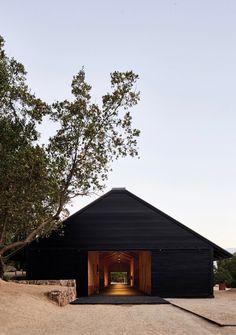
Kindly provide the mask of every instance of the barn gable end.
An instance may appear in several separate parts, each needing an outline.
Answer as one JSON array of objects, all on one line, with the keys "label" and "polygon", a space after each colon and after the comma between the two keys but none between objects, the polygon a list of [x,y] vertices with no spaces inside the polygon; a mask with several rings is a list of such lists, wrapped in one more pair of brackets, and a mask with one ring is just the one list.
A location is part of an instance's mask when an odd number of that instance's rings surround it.
[{"label": "barn gable end", "polygon": [[133,249],[189,249],[213,248],[215,259],[232,256],[228,252],[213,243],[141,199],[125,189],[112,189],[112,190],[68,218],[65,222],[65,234],[61,240],[61,243],[68,246],[76,246],[82,249],[92,250]]}]

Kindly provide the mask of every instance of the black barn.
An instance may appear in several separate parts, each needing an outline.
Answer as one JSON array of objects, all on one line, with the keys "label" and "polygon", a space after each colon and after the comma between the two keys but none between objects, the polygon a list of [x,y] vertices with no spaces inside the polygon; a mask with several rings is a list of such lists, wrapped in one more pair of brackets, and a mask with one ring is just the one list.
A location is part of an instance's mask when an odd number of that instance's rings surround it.
[{"label": "black barn", "polygon": [[127,279],[130,286],[138,289],[146,294],[164,297],[213,297],[213,261],[218,259],[231,257],[231,254],[139,198],[123,188],[115,188],[70,217],[65,221],[63,236],[55,233],[49,237],[34,242],[26,248],[26,270],[28,279],[76,279],[77,283],[78,296],[85,296],[97,293],[110,284],[111,272],[127,272]]}]

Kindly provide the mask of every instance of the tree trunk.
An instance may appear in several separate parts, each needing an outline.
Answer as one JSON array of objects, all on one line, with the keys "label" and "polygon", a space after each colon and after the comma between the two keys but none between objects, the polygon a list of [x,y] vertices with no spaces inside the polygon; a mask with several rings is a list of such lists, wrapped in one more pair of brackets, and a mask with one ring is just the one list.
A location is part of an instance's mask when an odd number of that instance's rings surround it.
[{"label": "tree trunk", "polygon": [[0,279],[2,279],[4,274],[4,267],[5,267],[2,256],[0,254]]}]

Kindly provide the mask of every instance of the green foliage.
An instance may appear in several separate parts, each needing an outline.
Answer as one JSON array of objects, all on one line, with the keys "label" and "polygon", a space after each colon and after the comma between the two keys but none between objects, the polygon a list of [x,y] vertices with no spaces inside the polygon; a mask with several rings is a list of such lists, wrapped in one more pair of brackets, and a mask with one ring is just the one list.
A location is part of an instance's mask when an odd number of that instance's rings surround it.
[{"label": "green foliage", "polygon": [[127,283],[128,278],[127,277],[127,272],[111,272],[110,275],[110,281],[112,282],[121,283],[125,283],[123,282]]},{"label": "green foliage", "polygon": [[25,77],[26,73],[24,67],[13,58],[9,59],[5,54],[3,47],[3,40],[0,36],[0,130],[0,230],[0,250],[7,245],[26,238],[38,225],[39,221],[51,216],[55,207],[55,201],[50,208],[49,206],[52,202],[50,195],[50,191],[52,184],[48,182],[49,178],[48,169],[47,165],[48,161],[44,148],[39,146],[36,142],[39,137],[36,126],[51,109],[33,94],[29,90],[25,82]]},{"label": "green foliage", "polygon": [[[82,69],[78,75],[73,78],[72,85],[72,92],[75,98],[73,102],[65,101],[53,104],[53,110],[51,116],[54,121],[60,123],[60,128],[54,137],[50,138],[50,143],[47,149],[47,152],[50,159],[52,170],[56,173],[56,177],[60,184],[60,189],[65,190],[64,198],[69,199],[80,194],[85,194],[92,190],[94,191],[103,187],[109,170],[109,163],[113,160],[125,155],[137,156],[136,143],[136,138],[139,134],[139,130],[131,128],[131,116],[127,108],[131,107],[137,103],[139,96],[131,90],[138,77],[131,72],[127,72],[122,74],[117,72],[111,75],[113,91],[103,97],[103,103],[101,107],[91,102],[91,97],[90,95],[91,87],[85,83],[85,74]],[[119,114],[123,112],[122,116]]]},{"label": "green foliage", "polygon": [[236,255],[235,253],[231,259],[229,259],[221,260],[217,262],[217,268],[215,268],[214,275],[214,279],[215,283],[224,282],[225,282],[232,287],[236,287]]},{"label": "green foliage", "polygon": [[38,145],[33,145],[22,135],[22,127],[17,123],[12,122],[9,117],[0,117],[0,129],[1,127],[0,140],[1,145],[0,150],[0,199],[1,203],[0,208],[0,227],[5,225],[5,229],[4,240],[5,244],[23,238],[28,235],[31,231],[37,227],[39,221],[48,217],[53,214],[53,210],[55,210],[55,203],[50,195],[51,182],[48,182],[49,175],[47,169],[48,160],[43,149]]},{"label": "green foliage", "polygon": [[226,284],[230,285],[232,281],[232,277],[230,273],[227,269],[221,268],[217,269],[216,268],[214,275],[214,284],[224,283],[228,283]]},{"label": "green foliage", "polygon": [[[135,87],[138,76],[131,71],[125,72],[115,72],[111,74],[111,91],[103,95],[101,105],[95,104],[91,97],[91,86],[86,83],[83,69],[73,78],[71,88],[74,97],[73,101],[59,101],[50,106],[36,97],[29,89],[26,83],[26,72],[23,65],[19,63],[13,58],[7,57],[3,48],[4,42],[0,36],[0,125],[1,129],[0,138],[0,256],[13,248],[19,247],[30,242],[38,236],[47,235],[54,229],[58,228],[64,217],[68,214],[66,207],[73,198],[103,189],[113,160],[126,156],[137,157],[137,139],[140,131],[132,127],[132,118],[130,109],[138,103],[140,93],[135,91]],[[43,121],[45,116],[55,123],[58,129],[55,135],[50,137],[47,145],[42,145],[38,142],[40,135],[37,131],[37,125]]]}]

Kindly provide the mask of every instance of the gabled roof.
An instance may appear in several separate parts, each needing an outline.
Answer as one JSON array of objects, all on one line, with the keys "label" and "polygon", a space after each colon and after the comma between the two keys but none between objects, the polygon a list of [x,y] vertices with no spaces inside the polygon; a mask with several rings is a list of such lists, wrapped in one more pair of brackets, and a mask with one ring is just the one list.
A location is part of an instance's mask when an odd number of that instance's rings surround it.
[{"label": "gabled roof", "polygon": [[[135,212],[135,220],[141,219],[145,222],[151,217],[152,227],[159,223],[169,228],[168,235],[173,224],[176,227],[175,232],[180,230],[185,233],[185,238],[193,236],[195,241],[200,241],[195,246],[189,241],[187,245],[196,249],[200,245],[213,248],[214,258],[215,260],[223,258],[229,258],[234,256],[232,254],[207,239],[181,223],[135,195],[124,188],[115,188],[100,197],[69,217],[64,221],[65,227],[75,227],[82,222],[90,222],[92,216],[97,221],[100,214],[103,219],[97,222],[103,222],[105,217],[108,216],[108,221],[112,218],[122,215],[122,221],[126,220],[127,223],[134,220],[132,207],[134,204],[138,205],[139,210]],[[16,259],[23,258],[27,246],[19,250],[8,255],[7,258]],[[152,231],[150,231],[150,236],[152,241],[146,240],[145,246],[150,245],[150,249],[154,249],[161,243],[157,241],[153,245],[153,240],[155,240],[155,236],[152,236]],[[174,248],[172,249],[178,248],[178,244],[172,244],[172,247],[169,248],[169,245],[160,248],[166,249]],[[114,209],[109,208],[109,204],[112,200],[116,207],[114,212]],[[123,199],[121,204],[116,204],[116,198]],[[84,241],[80,231],[78,236],[76,238],[80,237],[80,243]],[[93,240],[95,244],[98,240],[97,234],[95,236],[95,240]],[[164,231],[163,239],[166,236]],[[178,242],[178,235],[175,240]],[[74,230],[72,230],[72,237],[73,235]],[[115,222],[120,222],[119,219]],[[157,221],[155,218],[157,215]],[[40,240],[43,242],[44,239]]]},{"label": "gabled roof", "polygon": [[209,240],[191,229],[181,223],[165,213],[148,203],[134,194],[124,188],[114,188],[109,191],[100,197],[83,208],[75,213],[65,220],[65,223],[69,222],[69,221],[75,217],[84,213],[91,208],[96,205],[103,200],[113,194],[115,194],[120,193],[125,194],[131,197],[153,211],[166,218],[186,231],[194,235],[198,238],[206,243],[210,246],[213,247],[214,253],[214,259],[229,258],[233,256],[233,255],[224,249]]}]

